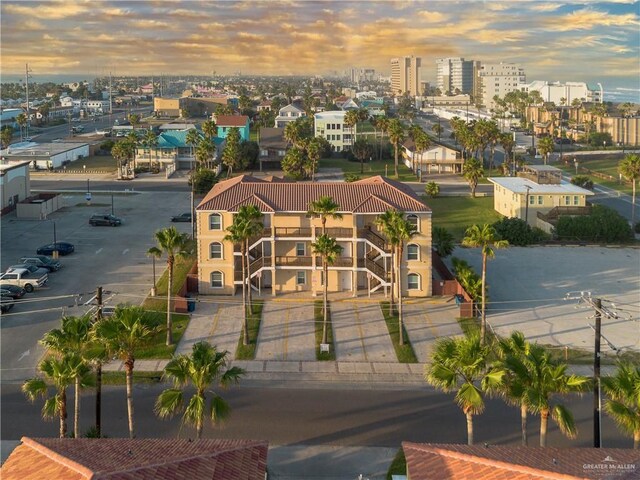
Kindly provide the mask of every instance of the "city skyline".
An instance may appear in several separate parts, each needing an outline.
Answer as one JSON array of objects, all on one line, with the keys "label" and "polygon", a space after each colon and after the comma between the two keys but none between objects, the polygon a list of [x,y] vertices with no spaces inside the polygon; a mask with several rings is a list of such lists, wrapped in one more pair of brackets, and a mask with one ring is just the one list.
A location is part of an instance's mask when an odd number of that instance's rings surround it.
[{"label": "city skyline", "polygon": [[450,2],[310,2],[272,1],[257,4],[239,1],[204,3],[177,0],[138,2],[2,2],[2,77],[20,75],[27,62],[37,75],[76,74],[105,75],[109,70],[118,75],[185,74],[209,74],[304,75],[341,73],[351,66],[373,67],[384,76],[390,76],[390,58],[415,54],[423,59],[422,80],[435,81],[436,58],[457,56],[488,62],[512,62],[524,65],[528,80],[603,82],[606,87],[620,87],[639,92],[638,65],[640,55],[638,2],[627,0],[604,2],[546,2],[530,1],[508,2],[472,1]]}]

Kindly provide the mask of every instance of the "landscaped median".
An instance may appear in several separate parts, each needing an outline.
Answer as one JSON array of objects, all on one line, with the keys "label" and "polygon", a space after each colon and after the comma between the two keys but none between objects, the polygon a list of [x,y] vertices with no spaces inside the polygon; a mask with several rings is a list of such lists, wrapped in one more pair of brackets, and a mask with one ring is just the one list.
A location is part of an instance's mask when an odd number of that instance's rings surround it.
[{"label": "landscaped median", "polygon": [[255,356],[262,315],[264,300],[252,300],[252,308],[248,320],[247,318],[248,328],[248,333],[249,341],[248,345],[243,345],[243,336],[241,331],[235,356],[236,360],[253,360]]},{"label": "landscaped median", "polygon": [[398,313],[395,307],[390,313],[389,302],[381,302],[380,306],[383,314],[396,355],[398,362],[403,363],[418,363],[418,361],[406,331],[403,324],[403,334],[404,344],[399,346],[399,324]]},{"label": "landscaped median", "polygon": [[329,346],[329,351],[321,351],[322,336],[324,319],[323,306],[323,300],[318,300],[314,302],[314,315],[315,337],[315,344],[316,360],[321,361],[336,361],[335,350],[335,345],[333,337],[333,333],[331,319],[331,312],[330,303],[328,303],[327,320],[327,343]]}]

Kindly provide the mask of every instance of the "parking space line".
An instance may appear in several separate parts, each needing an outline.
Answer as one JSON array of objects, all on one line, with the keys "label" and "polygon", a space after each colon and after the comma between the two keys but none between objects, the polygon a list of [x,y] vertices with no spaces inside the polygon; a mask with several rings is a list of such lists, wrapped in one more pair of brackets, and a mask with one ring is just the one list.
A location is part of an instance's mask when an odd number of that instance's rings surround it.
[{"label": "parking space line", "polygon": [[212,337],[218,326],[219,318],[222,310],[220,307],[220,305],[216,305],[216,313],[215,313],[213,325],[211,330],[209,336]]},{"label": "parking space line", "polygon": [[100,253],[103,249],[104,248],[102,248],[98,249],[95,253],[96,255]]},{"label": "parking space line", "polygon": [[358,307],[354,305],[353,310],[358,328],[360,339],[360,341],[365,360],[367,362],[369,361],[368,358],[364,341],[364,333],[362,328],[362,324],[360,319]]},{"label": "parking space line", "polygon": [[285,323],[284,327],[283,348],[283,360],[287,361],[288,341],[288,327],[290,316],[290,309],[286,309]]}]

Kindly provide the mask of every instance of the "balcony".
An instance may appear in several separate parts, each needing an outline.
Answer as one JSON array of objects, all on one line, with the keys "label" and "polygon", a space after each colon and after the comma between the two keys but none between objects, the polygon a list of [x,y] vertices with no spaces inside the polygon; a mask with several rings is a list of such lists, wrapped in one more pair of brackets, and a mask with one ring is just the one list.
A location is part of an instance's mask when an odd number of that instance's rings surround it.
[{"label": "balcony", "polygon": [[369,242],[385,252],[389,252],[390,250],[385,239],[380,235],[369,228],[363,229],[358,229],[358,237],[361,238],[367,239]]},{"label": "balcony", "polygon": [[546,213],[537,212],[537,217],[546,222],[550,224],[555,225],[557,221],[560,216],[576,216],[589,215],[591,212],[591,204],[584,206],[561,206],[555,207]]},{"label": "balcony", "polygon": [[[325,231],[328,236],[334,238],[351,238],[353,235],[353,228],[326,228]],[[321,229],[318,229],[316,233],[319,235],[321,233]]]},{"label": "balcony", "polygon": [[279,267],[312,267],[312,256],[275,256],[275,265]]},{"label": "balcony", "polygon": [[[279,237],[284,238],[291,237],[308,238],[312,236],[312,228],[279,227],[275,227],[275,237]],[[269,236],[272,234],[269,230]]]},{"label": "balcony", "polygon": [[[337,257],[332,264],[328,265],[329,269],[338,267],[349,268],[353,267],[353,257]],[[318,256],[316,258],[316,263],[317,267],[322,268],[322,257]]]}]

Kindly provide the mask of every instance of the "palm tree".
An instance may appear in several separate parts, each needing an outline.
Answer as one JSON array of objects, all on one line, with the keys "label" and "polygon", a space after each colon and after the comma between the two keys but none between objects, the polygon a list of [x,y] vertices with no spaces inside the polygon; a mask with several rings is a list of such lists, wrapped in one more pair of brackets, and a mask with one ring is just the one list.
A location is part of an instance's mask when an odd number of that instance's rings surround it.
[{"label": "palm tree", "polygon": [[[391,246],[391,250],[392,258],[395,258],[395,246],[398,242],[396,226],[396,218],[397,212],[389,210],[378,216],[375,221],[376,226],[383,232],[388,242]],[[395,268],[392,267],[390,271],[390,281],[391,287],[390,292],[391,294],[389,306],[389,315],[393,315],[395,288],[394,278],[395,274]]]},{"label": "palm tree", "polygon": [[172,327],[172,303],[174,272],[174,266],[176,257],[188,257],[192,252],[192,242],[187,233],[180,233],[174,226],[156,231],[155,236],[157,246],[149,249],[147,253],[159,258],[165,253],[167,257],[168,283],[167,292],[167,336],[166,343],[168,346],[173,344]]},{"label": "palm tree", "polygon": [[464,337],[452,338],[444,338],[437,341],[429,363],[425,367],[425,378],[428,383],[445,392],[455,392],[455,401],[465,414],[467,422],[467,440],[469,445],[474,444],[473,425],[473,416],[481,414],[484,410],[485,406],[483,395],[483,390],[495,390],[501,382],[504,372],[498,369],[489,369],[487,360],[490,353],[489,347],[483,344],[480,337],[475,333]]},{"label": "palm tree", "polygon": [[13,138],[13,129],[11,126],[2,127],[2,128],[0,132],[0,137],[2,144],[2,148],[8,148]]},{"label": "palm tree", "polygon": [[402,281],[403,277],[402,270],[403,253],[405,243],[417,234],[417,230],[416,225],[405,219],[402,212],[396,212],[394,226],[396,232],[394,236],[398,241],[396,248],[396,265],[397,273],[396,275],[398,287],[398,311],[399,333],[399,345],[404,345],[403,313],[403,302]]},{"label": "palm tree", "polygon": [[632,207],[631,219],[632,229],[635,224],[635,209],[636,187],[636,182],[640,177],[640,156],[637,154],[627,154],[624,159],[620,162],[618,167],[619,171],[625,179],[632,182],[632,198],[631,209]]},{"label": "palm tree", "polygon": [[[91,334],[92,320],[90,316],[86,315],[79,317],[63,317],[61,323],[61,328],[51,330],[44,335],[40,342],[43,346],[61,356],[72,354],[77,355],[84,363],[86,367],[91,359],[92,344],[91,346]],[[79,427],[80,397],[81,382],[83,381],[84,369],[77,366],[74,371],[77,375],[74,379],[74,437],[79,439],[80,435]]]},{"label": "palm tree", "polygon": [[202,137],[199,131],[194,128],[188,130],[185,137],[185,143],[190,146],[190,153],[193,158],[194,155],[194,148],[198,145],[202,138]]},{"label": "palm tree", "polygon": [[205,120],[201,125],[201,127],[202,131],[207,138],[212,139],[216,136],[217,132],[217,126],[214,120]]},{"label": "palm tree", "polygon": [[140,115],[135,113],[129,113],[127,117],[132,126],[135,132],[136,128],[140,123]]},{"label": "palm tree", "polygon": [[129,434],[130,438],[134,438],[134,411],[132,394],[133,384],[133,374],[137,352],[151,340],[158,330],[157,324],[150,314],[140,307],[126,306],[118,307],[112,316],[104,319],[95,326],[96,338],[103,342],[109,352],[123,360],[125,368]]},{"label": "palm tree", "polygon": [[434,198],[438,196],[440,192],[440,188],[438,184],[434,181],[429,181],[425,186],[425,192],[430,198]]},{"label": "palm tree", "polygon": [[23,136],[23,130],[26,125],[27,125],[27,116],[25,113],[21,113],[16,116],[16,124],[17,122],[20,128],[20,138],[22,142]]},{"label": "palm tree", "polygon": [[[167,418],[184,411],[183,422],[192,425],[196,428],[196,438],[201,439],[204,424],[205,416],[210,417],[214,424],[225,419],[229,412],[229,407],[227,403],[221,396],[210,390],[213,395],[207,408],[206,395],[207,391],[214,383],[224,388],[239,381],[240,377],[244,374],[244,370],[238,367],[227,368],[228,351],[218,352],[216,347],[204,341],[193,344],[191,355],[184,355],[174,356],[164,369],[164,377],[174,382],[173,388],[164,390],[157,399],[155,406],[155,412],[161,418]],[[184,402],[184,387],[192,385],[195,390],[185,409]]]},{"label": "palm tree", "polygon": [[[144,138],[143,136],[142,142],[145,147],[149,149],[149,153],[151,153],[151,149],[155,149],[154,150],[157,162],[157,154],[158,138],[153,131],[150,129],[145,132]],[[150,164],[151,166],[151,161]]]},{"label": "palm tree", "polygon": [[434,226],[432,230],[432,240],[433,248],[442,259],[452,254],[455,248],[454,239],[453,235],[443,227]]},{"label": "palm tree", "polygon": [[213,159],[215,154],[215,146],[213,142],[210,138],[206,137],[206,138],[201,139],[197,145],[195,153],[196,166],[204,166],[209,167],[210,163]]},{"label": "palm tree", "polygon": [[640,449],[640,367],[629,363],[619,363],[614,376],[602,378],[603,390],[609,398],[604,406],[605,410],[614,420],[621,431],[633,437],[634,441],[634,449]]},{"label": "palm tree", "polygon": [[332,197],[328,196],[321,196],[319,199],[310,203],[308,209],[307,216],[312,217],[318,217],[321,219],[322,231],[324,235],[327,218],[331,218],[337,220],[342,219],[342,214],[339,213],[340,205],[336,203]]},{"label": "palm tree", "polygon": [[386,117],[382,117],[377,120],[377,126],[381,133],[380,140],[379,156],[379,160],[382,160],[383,143],[384,139],[385,133],[387,133],[389,129],[390,120]]},{"label": "palm tree", "polygon": [[549,154],[554,151],[554,143],[552,137],[543,137],[538,143],[538,150],[543,157],[545,166],[547,163]]},{"label": "palm tree", "polygon": [[432,131],[434,131],[438,137],[438,141],[440,141],[441,137],[442,132],[443,134],[444,128],[439,124],[433,124],[432,127]]},{"label": "palm tree", "polygon": [[371,157],[373,150],[372,146],[367,139],[362,139],[362,138],[355,141],[352,147],[352,152],[355,157],[360,161],[361,169],[361,173],[364,173],[364,161],[369,157]]},{"label": "palm tree", "polygon": [[343,249],[337,242],[335,238],[332,238],[323,233],[323,234],[317,237],[315,242],[311,243],[313,253],[321,256],[322,260],[323,276],[323,324],[322,343],[327,344],[327,324],[328,302],[328,265],[333,264],[338,256],[340,255]]},{"label": "palm tree", "polygon": [[[508,166],[513,161],[515,167],[515,162],[512,157],[512,153],[516,143],[513,137],[510,133],[505,133],[499,136],[499,141],[504,150],[505,154],[505,160],[504,164]],[[505,172],[505,176],[506,174],[509,172]],[[515,168],[513,171],[515,172]]]},{"label": "palm tree", "polygon": [[400,144],[404,141],[405,137],[404,128],[401,122],[397,119],[394,119],[389,122],[388,132],[390,141],[394,147],[394,169],[395,177],[398,178],[399,177],[398,166],[398,158],[399,148]]},{"label": "palm tree", "polygon": [[[62,357],[49,357],[40,362],[38,369],[43,376],[30,379],[24,382],[22,386],[22,391],[30,402],[38,398],[46,398],[42,411],[42,416],[46,419],[53,418],[57,415],[59,419],[59,437],[64,438],[67,434],[67,398],[66,391],[68,387],[72,385],[77,377],[81,378],[80,385],[85,386],[91,385],[90,368],[76,355],[66,355]],[[49,384],[55,387],[56,393],[51,397],[47,397]]]},{"label": "palm tree", "polygon": [[476,189],[479,179],[483,177],[484,171],[482,163],[479,159],[473,157],[466,160],[463,165],[462,172],[464,177],[467,181],[470,187],[473,199],[475,197]]},{"label": "palm tree", "polygon": [[[430,137],[424,132],[420,132],[414,139],[415,145],[415,153],[420,155],[420,159],[422,160],[422,156],[424,152],[430,148],[432,144]],[[419,166],[420,172],[422,172],[422,161],[421,160]],[[420,179],[422,179],[422,173],[420,174]]]},{"label": "palm tree", "polygon": [[305,146],[306,153],[308,160],[308,168],[307,177],[311,176],[310,177],[313,182],[315,179],[315,174],[317,170],[319,161],[322,153],[323,148],[321,142],[322,141],[320,137],[315,137],[306,142],[306,148]]},{"label": "palm tree", "polygon": [[485,224],[481,227],[474,225],[468,228],[462,241],[462,245],[473,248],[480,247],[482,256],[482,296],[481,319],[481,338],[484,343],[486,340],[486,280],[487,260],[495,257],[494,249],[507,248],[509,245],[508,241],[500,239],[495,230],[490,224]]}]

